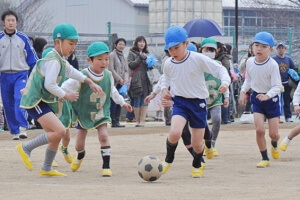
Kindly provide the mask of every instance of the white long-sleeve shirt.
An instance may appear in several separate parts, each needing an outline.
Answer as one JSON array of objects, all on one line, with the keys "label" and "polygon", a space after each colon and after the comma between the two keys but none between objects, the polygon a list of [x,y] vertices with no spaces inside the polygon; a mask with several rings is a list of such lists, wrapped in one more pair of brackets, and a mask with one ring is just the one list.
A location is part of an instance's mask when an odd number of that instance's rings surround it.
[{"label": "white long-sleeve shirt", "polygon": [[164,67],[164,76],[162,76],[161,85],[161,90],[166,89],[171,86],[170,92],[172,96],[179,96],[187,98],[193,98],[206,99],[209,95],[205,81],[204,72],[207,72],[220,79],[223,84],[229,86],[231,81],[226,68],[221,65],[210,58],[202,54],[197,53],[188,51],[187,55],[182,61],[178,62],[170,58],[166,60]]},{"label": "white long-sleeve shirt", "polygon": [[[120,105],[122,106],[126,103],[124,99],[119,93],[117,89],[115,88],[114,83],[114,79],[111,73],[110,72],[111,86],[111,92],[110,96],[114,101],[115,103]],[[80,85],[79,81],[73,79],[69,79],[63,83],[61,88],[65,91],[68,92],[77,92],[79,89]],[[102,74],[96,74],[89,68],[84,69],[89,75],[92,79],[93,80],[98,81],[102,79],[104,71]]]},{"label": "white long-sleeve shirt", "polygon": [[246,77],[241,89],[241,91],[246,92],[251,88],[253,90],[258,93],[262,93],[267,95],[271,98],[275,96],[281,92],[282,84],[278,65],[276,61],[270,57],[264,62],[262,63],[258,63],[255,61],[255,57],[252,57],[247,60],[246,66]]},{"label": "white long-sleeve shirt", "polygon": [[[64,97],[66,93],[62,88],[58,86],[56,81],[60,71],[61,67],[60,63],[56,60],[51,60],[43,63],[45,64],[41,66],[40,71],[45,77],[44,86],[47,91],[56,96],[60,98]],[[67,60],[66,60],[62,58],[66,63],[66,68],[65,73],[66,77],[78,80],[78,81],[83,82],[87,77],[77,70],[70,65]],[[55,50],[52,51],[54,51],[59,55]]]},{"label": "white long-sleeve shirt", "polygon": [[300,105],[300,85],[299,83],[294,93],[293,98],[293,104],[294,106],[299,105]]}]

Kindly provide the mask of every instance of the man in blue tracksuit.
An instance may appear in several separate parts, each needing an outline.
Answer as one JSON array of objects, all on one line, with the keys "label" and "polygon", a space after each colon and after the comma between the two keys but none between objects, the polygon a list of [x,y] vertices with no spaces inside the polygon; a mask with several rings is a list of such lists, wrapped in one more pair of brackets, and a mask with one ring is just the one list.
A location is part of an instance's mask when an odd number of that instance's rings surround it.
[{"label": "man in blue tracksuit", "polygon": [[25,110],[20,108],[21,93],[20,92],[21,89],[25,88],[28,77],[30,72],[34,66],[37,60],[37,56],[28,38],[24,33],[20,32],[16,29],[18,18],[15,12],[8,10],[2,14],[1,18],[4,25],[4,31],[0,33],[0,61],[1,83],[1,91],[4,109],[7,122],[9,126],[10,132],[13,136],[13,140],[23,139],[27,138],[26,130],[28,126],[27,118],[27,114]]}]

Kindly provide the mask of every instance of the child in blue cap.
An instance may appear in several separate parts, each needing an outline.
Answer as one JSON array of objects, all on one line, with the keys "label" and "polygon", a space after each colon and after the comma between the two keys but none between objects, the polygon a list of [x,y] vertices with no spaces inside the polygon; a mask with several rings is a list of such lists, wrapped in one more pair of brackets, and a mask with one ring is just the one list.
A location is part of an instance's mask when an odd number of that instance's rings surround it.
[{"label": "child in blue cap", "polygon": [[[187,121],[189,122],[192,134],[191,142],[193,149],[192,177],[202,177],[203,173],[203,169],[201,166],[201,160],[204,148],[203,141],[204,132],[207,125],[206,118],[207,116],[206,101],[209,95],[204,78],[204,72],[212,74],[220,79],[222,83],[219,89],[219,92],[223,93],[227,90],[230,83],[230,78],[225,68],[213,60],[201,54],[187,50],[188,43],[187,38],[188,39],[186,30],[179,26],[172,26],[165,32],[165,49],[168,49],[171,56],[165,63],[164,70],[164,75],[161,80],[162,98],[168,100],[172,99],[174,101],[172,117],[171,129],[166,143],[167,149],[167,153],[163,167],[163,172],[166,172],[170,167],[174,159],[175,151],[182,133],[182,131]],[[168,89],[169,85],[171,87],[170,92]]]},{"label": "child in blue cap", "polygon": [[66,129],[55,114],[59,114],[60,110],[59,101],[69,100],[70,101],[77,101],[79,95],[78,92],[66,92],[60,87],[65,79],[65,77],[72,78],[89,85],[93,92],[101,94],[103,93],[102,89],[89,78],[76,70],[66,60],[68,56],[70,56],[75,49],[79,36],[74,26],[65,23],[55,26],[53,33],[53,39],[55,43],[55,47],[53,51],[49,52],[43,59],[39,59],[31,74],[25,88],[22,92],[21,107],[26,109],[29,115],[40,123],[45,132],[37,137],[26,143],[17,144],[16,148],[21,158],[27,169],[31,171],[33,168],[32,162],[30,158],[31,151],[36,148],[43,145],[48,144],[46,151],[45,158],[40,174],[42,176],[66,176],[66,174],[51,169],[51,165],[56,155],[59,143],[66,133]]},{"label": "child in blue cap", "polygon": [[279,96],[282,87],[279,69],[277,62],[269,56],[273,49],[274,43],[274,38],[269,32],[259,32],[254,36],[253,49],[254,57],[248,58],[246,65],[246,77],[241,89],[239,102],[240,101],[241,105],[246,105],[246,93],[250,89],[254,90],[251,95],[252,109],[254,116],[256,131],[256,141],[262,156],[262,160],[257,165],[258,168],[264,168],[270,165],[266,144],[264,122],[267,117],[269,128],[269,135],[271,139],[271,152],[273,159],[278,159],[280,155],[280,151],[277,145],[277,143],[280,137],[278,133],[278,127],[280,112],[280,101]]},{"label": "child in blue cap", "polygon": [[111,72],[107,68],[109,64],[109,48],[104,42],[94,42],[87,49],[88,56],[87,60],[91,66],[82,70],[81,73],[89,77],[98,85],[103,89],[104,93],[102,96],[95,93],[89,88],[87,84],[72,79],[68,79],[62,86],[63,89],[70,92],[79,92],[79,99],[75,102],[72,103],[73,110],[77,117],[77,133],[76,137],[75,148],[78,153],[77,157],[73,159],[71,166],[71,170],[75,172],[79,169],[85,155],[85,142],[87,134],[90,129],[97,129],[103,162],[102,169],[102,176],[109,177],[113,174],[110,168],[110,161],[111,149],[107,129],[107,123],[111,123],[110,112],[110,106],[111,102],[110,99],[111,97],[116,104],[119,104],[128,111],[132,113],[132,107],[124,101],[123,97],[114,86],[114,79]]}]

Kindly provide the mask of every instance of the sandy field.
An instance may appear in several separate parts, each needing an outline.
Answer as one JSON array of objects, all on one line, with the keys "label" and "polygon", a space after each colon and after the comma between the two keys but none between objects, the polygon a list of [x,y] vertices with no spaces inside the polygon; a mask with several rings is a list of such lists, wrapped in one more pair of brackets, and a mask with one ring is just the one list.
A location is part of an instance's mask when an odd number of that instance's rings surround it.
[{"label": "sandy field", "polygon": [[[102,160],[97,136],[95,130],[89,133],[86,143],[86,156],[78,172],[72,172],[68,163],[64,161],[62,154],[58,152],[56,159],[59,165],[57,170],[66,173],[68,177],[40,177],[39,173],[44,157],[46,145],[36,149],[31,153],[34,167],[33,171],[28,171],[22,163],[14,147],[21,141],[13,141],[7,132],[0,132],[0,189],[1,193],[0,199],[50,199],[103,199],[107,200],[122,199],[130,200],[141,199],[209,199],[300,199],[300,169],[300,136],[292,141],[286,152],[282,152],[278,160],[271,159],[271,166],[263,169],[256,168],[256,164],[260,161],[261,157],[256,144],[254,125],[245,125],[237,123],[222,126],[217,143],[217,149],[221,155],[210,160],[206,160],[207,166],[204,170],[204,176],[200,178],[191,178],[191,171],[192,158],[181,141],[178,146],[174,163],[168,172],[155,182],[146,182],[137,175],[137,162],[146,155],[154,155],[163,160],[166,152],[165,143],[169,128],[162,123],[146,123],[146,128],[136,128],[131,124],[126,124],[127,128],[115,129],[109,128],[110,141],[112,147],[111,168],[113,172],[113,177],[101,177]],[[292,128],[296,126],[299,122],[280,124],[280,131],[281,138],[287,135]],[[76,154],[74,147],[76,130],[72,129],[72,135],[70,150],[75,157]],[[29,130],[29,139],[33,138],[39,134],[42,130]],[[268,150],[270,149],[270,140],[267,136]]]}]

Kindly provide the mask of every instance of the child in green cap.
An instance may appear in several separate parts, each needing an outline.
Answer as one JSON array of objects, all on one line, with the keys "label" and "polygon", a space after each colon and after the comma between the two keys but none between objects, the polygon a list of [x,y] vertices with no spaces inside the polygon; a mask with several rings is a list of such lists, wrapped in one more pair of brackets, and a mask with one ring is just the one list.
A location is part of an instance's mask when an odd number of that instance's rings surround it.
[{"label": "child in green cap", "polygon": [[[226,90],[223,94],[218,91],[218,90],[221,85],[222,84],[220,79],[214,76],[210,73],[205,72],[204,75],[207,88],[209,93],[209,97],[207,99],[207,109],[209,113],[210,111],[212,123],[212,138],[213,154],[214,156],[218,156],[219,154],[215,147],[217,138],[220,130],[221,120],[221,106],[224,105],[224,107],[228,107],[229,103],[229,90]],[[200,53],[201,53],[214,60],[220,64],[222,65],[221,61],[215,60],[215,58],[217,47],[217,42],[212,38],[207,38],[202,41],[201,46]],[[208,150],[205,146],[205,150],[208,151]]]},{"label": "child in green cap", "polygon": [[119,104],[128,111],[132,113],[132,109],[131,105],[127,104],[114,85],[114,80],[111,72],[107,68],[109,64],[109,48],[104,42],[94,42],[87,49],[88,56],[87,60],[91,66],[82,70],[82,74],[89,77],[104,90],[104,94],[100,95],[94,93],[87,85],[76,80],[70,79],[63,83],[62,88],[67,91],[72,92],[79,92],[79,99],[75,102],[72,103],[73,110],[77,117],[77,133],[76,137],[75,148],[78,153],[77,158],[74,158],[71,164],[71,170],[75,172],[79,169],[85,155],[85,140],[89,129],[97,129],[103,162],[102,169],[102,176],[109,177],[113,174],[110,168],[110,159],[111,149],[108,136],[107,127],[107,123],[111,123],[110,112],[110,97],[118,104]]},{"label": "child in green cap", "polygon": [[66,133],[66,129],[56,115],[60,113],[59,101],[69,100],[72,101],[77,101],[79,95],[78,92],[66,92],[60,87],[65,79],[67,77],[75,79],[81,82],[85,82],[95,94],[103,94],[102,89],[89,78],[76,70],[66,60],[68,56],[70,56],[75,49],[79,37],[75,28],[70,24],[58,24],[53,31],[53,39],[55,43],[55,47],[53,51],[49,52],[44,58],[39,60],[31,73],[25,88],[22,91],[21,107],[26,109],[29,115],[40,123],[45,132],[37,137],[26,143],[17,144],[16,148],[21,158],[27,169],[31,171],[33,168],[32,162],[30,158],[31,151],[36,148],[43,145],[48,144],[46,151],[45,158],[40,174],[42,176],[66,176],[66,174],[51,169],[51,165],[56,155],[59,143]]}]

